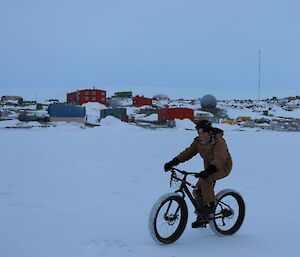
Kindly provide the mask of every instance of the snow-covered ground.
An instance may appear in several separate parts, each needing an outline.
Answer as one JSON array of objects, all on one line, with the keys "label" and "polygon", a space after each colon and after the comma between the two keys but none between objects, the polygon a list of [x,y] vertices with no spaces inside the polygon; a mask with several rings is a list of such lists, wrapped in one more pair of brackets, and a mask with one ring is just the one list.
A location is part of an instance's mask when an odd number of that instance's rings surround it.
[{"label": "snow-covered ground", "polygon": [[[234,161],[234,167],[231,176],[217,183],[216,189],[233,188],[239,191],[245,199],[247,209],[245,222],[237,234],[230,237],[218,237],[209,229],[191,229],[190,224],[194,218],[193,210],[190,208],[188,225],[182,237],[172,245],[162,246],[153,241],[148,232],[148,215],[153,204],[163,193],[174,191],[169,186],[169,174],[164,173],[163,165],[191,143],[195,135],[195,131],[176,129],[149,130],[126,124],[110,118],[101,121],[101,127],[83,129],[75,123],[63,124],[56,127],[25,129],[0,129],[1,155],[0,190],[0,257],[55,257],[132,256],[137,257],[225,256],[236,257],[261,256],[296,256],[298,251],[298,233],[300,226],[298,215],[300,198],[299,175],[299,133],[259,132],[250,129],[242,132],[236,130],[231,126],[219,126],[225,130],[225,136]],[[180,165],[181,168],[195,171],[203,168],[200,157],[194,157],[190,162]]]},{"label": "snow-covered ground", "polygon": [[253,119],[260,118],[267,118],[263,115],[263,111],[268,111],[268,115],[276,117],[295,118],[300,118],[300,99],[291,100],[290,101],[288,97],[283,99],[255,101],[248,102],[250,101],[240,100],[222,101],[218,103],[218,108],[225,109],[227,113],[230,118],[235,119],[240,116],[248,116]]}]

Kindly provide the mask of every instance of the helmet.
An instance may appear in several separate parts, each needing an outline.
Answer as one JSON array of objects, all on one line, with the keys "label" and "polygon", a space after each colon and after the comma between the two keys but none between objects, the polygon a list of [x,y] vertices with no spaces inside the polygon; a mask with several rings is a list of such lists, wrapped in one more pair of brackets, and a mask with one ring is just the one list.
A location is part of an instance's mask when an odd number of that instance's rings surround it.
[{"label": "helmet", "polygon": [[208,132],[212,130],[212,125],[210,121],[208,120],[201,120],[197,122],[196,121],[196,125],[195,127],[197,130],[202,129],[204,130],[202,131]]}]

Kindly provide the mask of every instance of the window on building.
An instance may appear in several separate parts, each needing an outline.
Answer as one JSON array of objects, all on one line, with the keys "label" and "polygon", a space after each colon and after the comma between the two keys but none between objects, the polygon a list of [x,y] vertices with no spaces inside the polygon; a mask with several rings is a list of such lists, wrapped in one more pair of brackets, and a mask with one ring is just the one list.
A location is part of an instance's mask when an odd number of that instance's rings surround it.
[{"label": "window on building", "polygon": [[104,96],[105,94],[105,92],[101,92],[101,95]]},{"label": "window on building", "polygon": [[92,97],[92,101],[96,101],[96,97]]},{"label": "window on building", "polygon": [[89,99],[89,97],[87,95],[85,98],[85,101],[88,101]]},{"label": "window on building", "polygon": [[105,98],[101,98],[101,101],[105,101]]},{"label": "window on building", "polygon": [[94,91],[92,91],[92,95],[95,96],[96,96],[96,92]]},{"label": "window on building", "polygon": [[85,95],[89,95],[89,92],[87,91],[86,90]]}]

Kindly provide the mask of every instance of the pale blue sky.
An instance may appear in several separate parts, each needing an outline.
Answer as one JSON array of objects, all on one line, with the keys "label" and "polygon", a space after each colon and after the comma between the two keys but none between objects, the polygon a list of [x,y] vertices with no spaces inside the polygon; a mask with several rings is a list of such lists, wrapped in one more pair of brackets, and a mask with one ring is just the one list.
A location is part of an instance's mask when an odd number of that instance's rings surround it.
[{"label": "pale blue sky", "polygon": [[258,76],[258,48],[262,53],[262,75],[261,80],[262,92],[275,92],[292,90],[300,92],[300,36],[299,32],[300,16],[300,1],[228,0],[203,1],[199,0],[85,0],[0,0],[0,89],[4,95],[7,89],[30,89],[41,90],[46,88],[75,89],[93,86],[104,89],[115,88],[121,90],[157,89],[165,92],[185,88],[192,91],[203,90],[215,92],[232,91],[257,92]]}]

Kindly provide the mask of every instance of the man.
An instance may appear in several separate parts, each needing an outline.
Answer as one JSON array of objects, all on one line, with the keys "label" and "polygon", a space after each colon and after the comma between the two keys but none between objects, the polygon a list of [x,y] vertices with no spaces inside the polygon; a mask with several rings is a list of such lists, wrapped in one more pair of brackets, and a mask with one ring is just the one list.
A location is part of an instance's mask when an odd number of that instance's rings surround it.
[{"label": "man", "polygon": [[215,181],[228,176],[232,168],[232,160],[225,141],[223,137],[223,130],[217,128],[213,128],[210,121],[206,120],[202,120],[195,124],[199,136],[194,139],[193,143],[176,157],[169,162],[165,164],[164,169],[167,171],[179,164],[189,160],[198,153],[200,154],[204,161],[204,171],[201,171],[198,175],[199,179],[196,185],[196,189],[193,192],[196,202],[199,207],[199,212],[196,212],[197,216],[196,221],[192,223],[192,228],[202,227],[206,216],[214,212],[215,208],[215,202],[214,187]]}]

